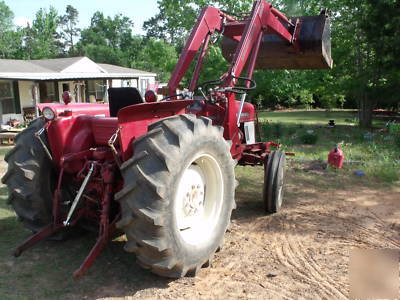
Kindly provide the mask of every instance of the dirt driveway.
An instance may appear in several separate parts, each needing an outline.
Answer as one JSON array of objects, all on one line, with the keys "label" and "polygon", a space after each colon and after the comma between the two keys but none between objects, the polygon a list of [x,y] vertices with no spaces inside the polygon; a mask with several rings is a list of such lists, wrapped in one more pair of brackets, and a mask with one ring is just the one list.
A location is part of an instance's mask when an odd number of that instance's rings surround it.
[{"label": "dirt driveway", "polygon": [[87,254],[94,242],[94,237],[83,236],[61,243],[45,242],[30,250],[17,260],[9,255],[14,246],[29,235],[11,218],[0,220],[0,237],[2,241],[0,263],[0,295],[2,299],[196,299],[347,299],[349,291],[348,274],[349,252],[353,247],[400,249],[400,187],[374,184],[368,180],[314,169],[303,165],[289,167],[284,210],[277,215],[264,216],[261,199],[262,168],[238,168],[237,173],[240,184],[237,191],[237,209],[233,215],[232,225],[226,235],[225,247],[217,254],[210,268],[202,269],[196,278],[184,278],[173,281],[155,276],[137,266],[132,255],[124,252],[120,242],[110,243],[86,276],[79,281],[73,281],[69,276]]},{"label": "dirt driveway", "polygon": [[151,298],[178,299],[208,298],[225,299],[232,298],[253,299],[347,299],[349,292],[348,267],[350,250],[355,247],[366,248],[389,248],[400,249],[400,187],[371,186],[371,183],[355,178],[342,178],[340,174],[308,171],[303,168],[289,174],[286,195],[285,209],[279,214],[272,216],[263,216],[260,197],[262,170],[257,168],[250,171],[242,169],[238,171],[241,184],[237,192],[238,208],[234,214],[231,228],[226,236],[225,248],[217,254],[211,268],[203,269],[197,278],[186,278],[170,282],[165,288],[154,288],[137,291],[134,295],[130,295],[128,290],[125,295],[144,299]]}]

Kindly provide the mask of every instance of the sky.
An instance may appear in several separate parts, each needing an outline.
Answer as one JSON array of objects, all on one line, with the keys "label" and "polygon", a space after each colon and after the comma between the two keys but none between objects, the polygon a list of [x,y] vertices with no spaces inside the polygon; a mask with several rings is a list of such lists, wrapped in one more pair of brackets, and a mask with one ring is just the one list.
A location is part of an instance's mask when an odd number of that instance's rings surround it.
[{"label": "sky", "polygon": [[113,16],[120,13],[130,18],[134,23],[133,33],[138,34],[143,34],[142,26],[144,21],[146,21],[157,13],[157,0],[102,0],[70,0],[66,1],[62,0],[3,0],[6,4],[13,11],[15,16],[14,21],[15,25],[24,26],[35,18],[35,13],[41,8],[48,8],[52,6],[57,9],[60,15],[64,14],[67,5],[71,5],[79,11],[79,27],[84,28],[90,26],[90,19],[96,11],[100,11],[104,13],[105,16]]}]

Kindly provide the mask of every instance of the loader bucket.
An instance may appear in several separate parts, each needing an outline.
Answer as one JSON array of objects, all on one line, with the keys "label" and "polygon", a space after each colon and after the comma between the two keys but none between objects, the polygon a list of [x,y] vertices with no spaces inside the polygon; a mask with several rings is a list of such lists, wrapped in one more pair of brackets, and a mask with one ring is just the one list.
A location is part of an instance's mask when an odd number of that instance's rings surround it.
[{"label": "loader bucket", "polygon": [[[331,51],[330,20],[328,16],[322,13],[318,16],[308,16],[291,18],[294,23],[300,18],[301,24],[298,42],[300,49],[296,49],[286,41],[276,34],[265,34],[262,40],[261,46],[256,64],[256,69],[328,69],[332,68],[333,62],[331,56]],[[231,62],[235,53],[238,42],[225,36],[222,42],[222,49],[223,55],[227,61]]]}]

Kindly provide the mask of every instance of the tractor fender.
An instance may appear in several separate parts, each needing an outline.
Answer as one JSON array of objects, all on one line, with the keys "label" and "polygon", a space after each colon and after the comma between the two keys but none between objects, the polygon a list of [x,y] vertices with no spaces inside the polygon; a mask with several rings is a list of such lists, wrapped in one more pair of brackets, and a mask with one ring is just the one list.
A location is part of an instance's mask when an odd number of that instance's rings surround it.
[{"label": "tractor fender", "polygon": [[131,157],[133,153],[131,146],[133,141],[147,133],[149,125],[161,119],[176,115],[185,114],[189,105],[193,103],[193,100],[173,100],[175,101],[170,101],[150,103],[146,103],[125,107],[118,112],[118,121],[120,129],[120,144],[123,155],[123,160],[125,161]]},{"label": "tractor fender", "polygon": [[[70,153],[76,153],[91,148],[95,143],[91,124],[92,116],[79,116],[77,117],[73,117],[59,118],[51,122],[47,130],[48,138],[49,143],[53,158],[53,162],[59,165],[63,156]],[[72,172],[76,169],[80,169],[78,165],[69,171]]]}]

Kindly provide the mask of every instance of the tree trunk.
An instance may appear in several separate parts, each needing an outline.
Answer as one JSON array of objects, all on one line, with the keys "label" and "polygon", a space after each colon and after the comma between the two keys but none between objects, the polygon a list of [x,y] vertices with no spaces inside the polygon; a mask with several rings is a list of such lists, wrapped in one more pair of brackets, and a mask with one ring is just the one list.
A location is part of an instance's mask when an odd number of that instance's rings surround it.
[{"label": "tree trunk", "polygon": [[372,126],[373,108],[373,104],[368,97],[364,94],[359,102],[359,114],[358,112],[359,118],[359,123],[360,127],[365,128],[371,128]]}]

